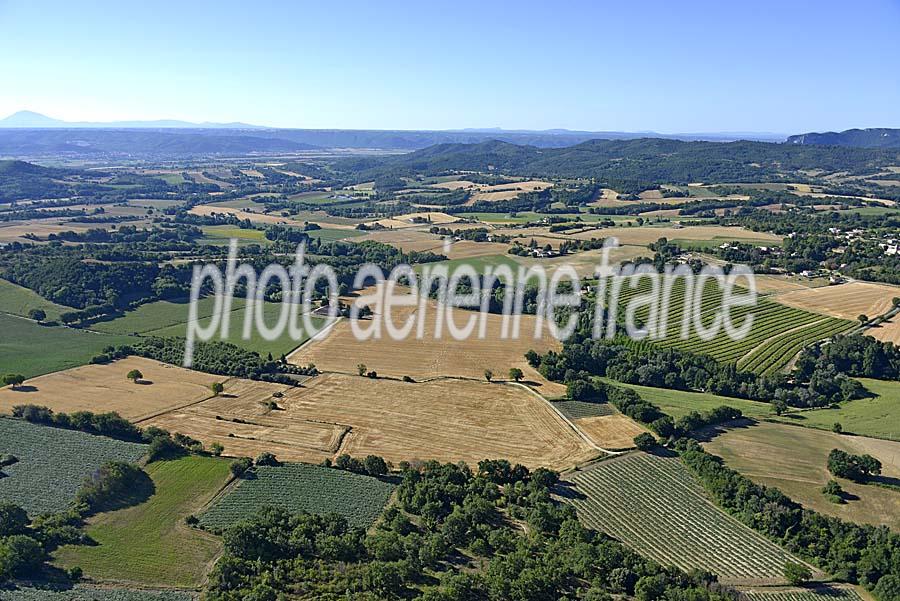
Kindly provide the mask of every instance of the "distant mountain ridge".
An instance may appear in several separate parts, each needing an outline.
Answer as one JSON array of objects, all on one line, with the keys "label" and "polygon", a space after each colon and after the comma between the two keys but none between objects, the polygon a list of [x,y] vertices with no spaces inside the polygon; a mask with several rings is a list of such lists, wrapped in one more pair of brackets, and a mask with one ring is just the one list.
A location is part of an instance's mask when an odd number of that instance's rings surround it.
[{"label": "distant mountain ridge", "polygon": [[150,120],[99,122],[70,122],[57,119],[32,111],[22,110],[0,120],[0,128],[57,128],[61,129],[80,128],[138,129],[173,128],[212,129],[266,129],[260,126],[237,122],[227,123],[217,123],[209,122],[195,123],[178,120]]},{"label": "distant mountain ridge", "polygon": [[871,148],[900,148],[900,129],[884,128],[869,128],[865,129],[852,129],[839,132],[807,133],[788,137],[786,144],[805,145],[824,145]]}]

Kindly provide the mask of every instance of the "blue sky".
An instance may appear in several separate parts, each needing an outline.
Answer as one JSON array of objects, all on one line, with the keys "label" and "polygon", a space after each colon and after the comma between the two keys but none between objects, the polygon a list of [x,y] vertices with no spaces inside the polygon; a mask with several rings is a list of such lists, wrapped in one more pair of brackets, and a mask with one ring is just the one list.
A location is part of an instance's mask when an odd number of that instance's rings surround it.
[{"label": "blue sky", "polygon": [[900,127],[900,0],[842,1],[673,2],[630,0],[623,2],[441,2],[93,2],[0,0],[0,116],[25,108],[70,120],[177,118],[198,121],[241,121],[275,126],[321,128],[438,129],[471,127],[550,128],[675,132],[764,131],[788,133],[876,126]]}]

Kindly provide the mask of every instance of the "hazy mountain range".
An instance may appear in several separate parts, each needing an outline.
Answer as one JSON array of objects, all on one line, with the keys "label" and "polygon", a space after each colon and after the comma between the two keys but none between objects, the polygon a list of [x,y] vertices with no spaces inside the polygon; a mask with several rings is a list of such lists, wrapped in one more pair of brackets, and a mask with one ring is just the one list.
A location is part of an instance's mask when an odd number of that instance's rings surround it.
[{"label": "hazy mountain range", "polygon": [[158,128],[227,129],[262,129],[262,127],[239,122],[225,123],[217,123],[209,122],[195,123],[177,120],[90,122],[75,122],[59,120],[33,111],[22,110],[0,120],[0,128],[101,128],[105,129]]},{"label": "hazy mountain range", "polygon": [[884,129],[852,130],[839,133],[811,133],[788,137],[781,134],[752,132],[732,132],[661,134],[655,132],[587,131],[559,129],[539,130],[476,128],[449,130],[358,130],[273,128],[243,123],[197,123],[175,120],[98,122],[67,122],[29,111],[20,111],[0,121],[0,156],[11,158],[62,155],[70,156],[171,158],[205,155],[243,155],[255,153],[289,153],[308,150],[333,149],[378,149],[400,151],[414,151],[442,144],[475,144],[495,140],[522,146],[541,148],[566,148],[592,140],[633,140],[650,138],[668,140],[720,142],[743,140],[763,142],[786,142],[793,145],[830,145],[881,148],[900,147],[900,130]]}]

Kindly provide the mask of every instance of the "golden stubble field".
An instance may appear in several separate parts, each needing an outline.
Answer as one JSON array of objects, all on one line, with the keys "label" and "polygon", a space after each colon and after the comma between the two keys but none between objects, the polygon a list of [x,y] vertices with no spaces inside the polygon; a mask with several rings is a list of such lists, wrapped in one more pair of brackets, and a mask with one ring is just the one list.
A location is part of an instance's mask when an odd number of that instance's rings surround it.
[{"label": "golden stubble field", "polygon": [[[527,383],[548,398],[561,397],[565,392],[565,386],[547,380],[527,364],[523,354],[532,349],[539,353],[561,349],[561,344],[544,328],[539,338],[534,337],[536,318],[531,315],[521,315],[519,338],[502,338],[503,316],[456,309],[453,313],[455,323],[461,328],[471,319],[476,319],[475,334],[483,317],[485,322],[484,337],[471,336],[458,341],[449,334],[445,323],[440,336],[436,336],[436,325],[439,320],[438,304],[430,299],[425,305],[423,336],[418,338],[415,324],[410,335],[398,341],[388,337],[386,327],[382,327],[382,337],[358,341],[348,320],[339,321],[325,338],[304,344],[288,356],[289,363],[300,365],[314,364],[318,369],[327,372],[356,373],[359,363],[381,375],[396,377],[409,376],[417,380],[440,377],[483,379],[485,370],[492,371],[496,379],[506,378],[510,368],[522,368]],[[416,325],[420,319],[419,306],[407,307],[394,307],[391,312],[391,320],[398,328],[412,318]],[[370,322],[361,321],[360,328],[372,327]]]},{"label": "golden stubble field", "polygon": [[[345,452],[358,457],[376,453],[394,462],[421,459],[475,462],[485,458],[504,458],[533,467],[544,466],[562,469],[587,461],[601,454],[544,401],[521,385],[449,378],[438,378],[416,383],[333,373],[316,376],[298,387],[234,378],[229,379],[134,357],[103,365],[91,365],[35,378],[19,391],[0,389],[0,411],[7,413],[18,404],[42,404],[58,412],[91,411],[97,413],[115,411],[141,427],[156,426],[193,437],[209,447],[213,442],[223,445],[225,455],[254,457],[267,450],[283,460],[317,463]],[[145,383],[135,385],[124,376],[132,369],[138,369],[145,375]],[[224,379],[224,393],[214,397],[208,385]]]},{"label": "golden stubble field", "polygon": [[728,465],[760,484],[775,487],[804,506],[825,514],[860,523],[889,526],[900,532],[900,492],[872,484],[858,484],[841,479],[840,484],[846,492],[857,497],[844,504],[831,503],[820,490],[832,477],[827,468],[827,457],[831,449],[838,448],[854,454],[869,454],[882,461],[884,477],[900,478],[900,443],[860,436],[841,435],[826,431],[783,424],[761,422],[751,426],[731,429],[704,444],[709,451],[723,458]]},{"label": "golden stubble field", "polygon": [[[210,386],[213,382],[223,382],[228,378],[182,368],[139,357],[129,357],[106,365],[88,365],[45,375],[28,380],[20,390],[0,389],[0,412],[9,413],[13,406],[27,404],[47,406],[57,412],[71,413],[76,411],[115,412],[128,419],[134,421],[213,396]],[[134,369],[139,370],[145,377],[137,383],[128,380],[125,374]]]},{"label": "golden stubble field", "polygon": [[575,425],[583,432],[596,444],[602,448],[612,450],[634,448],[634,437],[649,430],[622,414],[617,413],[612,415],[580,418],[574,420]]},{"label": "golden stubble field", "polygon": [[267,214],[228,207],[206,204],[208,205],[198,205],[191,208],[188,213],[200,216],[210,216],[216,214],[229,214],[241,219],[248,219],[252,222],[256,223],[271,224],[289,224],[294,223],[290,220],[283,217]]},{"label": "golden stubble field", "polygon": [[894,297],[900,297],[900,287],[883,284],[856,281],[845,284],[787,292],[776,297],[778,302],[794,307],[841,318],[855,320],[861,313],[871,318],[884,313],[890,308]]}]

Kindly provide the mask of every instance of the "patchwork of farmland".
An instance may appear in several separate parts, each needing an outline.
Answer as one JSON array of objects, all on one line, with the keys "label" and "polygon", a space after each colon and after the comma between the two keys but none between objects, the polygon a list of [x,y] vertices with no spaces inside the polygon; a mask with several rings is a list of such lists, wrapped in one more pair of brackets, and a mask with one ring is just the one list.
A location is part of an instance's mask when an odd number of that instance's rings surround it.
[{"label": "patchwork of farmland", "polygon": [[789,554],[715,507],[706,497],[704,491],[677,459],[641,453],[631,454],[601,462],[572,476],[570,480],[575,486],[574,491],[565,495],[574,506],[585,524],[620,540],[637,551],[662,563],[688,570],[695,568],[710,570],[729,582],[767,582],[781,579],[785,563],[794,560]]},{"label": "patchwork of farmland", "polygon": [[[707,280],[702,293],[695,292],[686,300],[686,287],[682,278],[673,284],[666,315],[653,316],[650,307],[642,306],[635,311],[635,317],[648,327],[654,326],[659,331],[665,330],[665,336],[653,340],[654,344],[709,355],[721,362],[736,363],[739,368],[767,375],[783,369],[803,347],[853,328],[855,324],[851,321],[822,315],[780,304],[764,297],[758,298],[756,306],[732,307],[729,312],[732,324],[738,329],[751,314],[753,321],[749,333],[739,340],[732,340],[723,327],[712,339],[704,340],[698,335],[693,316],[698,315],[703,328],[710,328],[722,306],[723,292],[714,280]],[[623,312],[633,300],[652,291],[653,286],[649,277],[641,277],[633,288],[628,280],[623,281],[618,297],[618,311]],[[689,325],[687,337],[683,337],[685,320]],[[612,286],[608,286],[608,296],[613,294]]]},{"label": "patchwork of farmland", "polygon": [[10,454],[19,459],[18,463],[2,468],[7,477],[0,478],[0,500],[18,504],[32,515],[48,512],[57,512],[66,509],[73,500],[78,489],[85,478],[105,463],[111,461],[135,462],[146,452],[146,445],[120,441],[86,433],[31,424],[20,420],[0,417],[0,454]]},{"label": "patchwork of farmland", "polygon": [[304,464],[287,464],[277,467],[257,465],[255,477],[241,481],[211,506],[200,518],[200,526],[215,531],[225,529],[238,522],[252,517],[264,506],[278,506],[293,512],[305,512],[321,514],[336,513],[346,518],[351,525],[365,528],[371,525],[380,514],[394,488],[393,484],[371,477],[340,470]]}]

